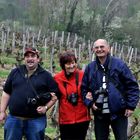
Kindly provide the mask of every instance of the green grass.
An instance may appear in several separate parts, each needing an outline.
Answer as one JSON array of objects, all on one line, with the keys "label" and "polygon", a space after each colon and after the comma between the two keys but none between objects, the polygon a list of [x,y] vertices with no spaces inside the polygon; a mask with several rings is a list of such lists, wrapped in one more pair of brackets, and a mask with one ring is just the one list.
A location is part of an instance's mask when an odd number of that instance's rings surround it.
[{"label": "green grass", "polygon": [[3,135],[3,125],[1,123],[0,128],[0,140],[4,140]]},{"label": "green grass", "polygon": [[4,54],[2,54],[0,58],[1,62],[7,64],[15,64],[16,63],[16,59],[15,56],[11,55],[7,56]]},{"label": "green grass", "polygon": [[0,78],[6,78],[8,75],[10,71],[11,70],[0,70]]}]

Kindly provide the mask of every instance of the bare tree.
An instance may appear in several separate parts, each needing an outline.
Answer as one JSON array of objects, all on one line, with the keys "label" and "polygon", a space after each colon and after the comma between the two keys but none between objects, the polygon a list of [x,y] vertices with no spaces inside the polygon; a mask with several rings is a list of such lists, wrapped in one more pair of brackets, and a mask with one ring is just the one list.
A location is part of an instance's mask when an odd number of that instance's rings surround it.
[{"label": "bare tree", "polygon": [[66,31],[70,32],[71,30],[73,21],[76,8],[77,5],[79,0],[75,0],[73,3],[70,14],[70,18],[67,26]]},{"label": "bare tree", "polygon": [[116,16],[121,10],[122,9],[126,6],[126,5],[128,1],[129,0],[110,0],[108,4],[105,9],[104,15],[102,17],[102,30],[101,30],[104,35],[105,33],[105,31],[107,27],[111,22],[115,15]]}]

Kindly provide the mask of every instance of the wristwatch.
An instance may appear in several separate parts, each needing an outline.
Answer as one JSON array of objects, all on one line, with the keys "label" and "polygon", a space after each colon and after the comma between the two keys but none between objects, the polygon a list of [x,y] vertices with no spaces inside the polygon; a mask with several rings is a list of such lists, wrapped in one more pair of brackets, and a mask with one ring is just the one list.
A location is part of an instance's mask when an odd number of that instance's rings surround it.
[{"label": "wristwatch", "polygon": [[47,112],[48,109],[48,106],[46,104],[45,108]]}]

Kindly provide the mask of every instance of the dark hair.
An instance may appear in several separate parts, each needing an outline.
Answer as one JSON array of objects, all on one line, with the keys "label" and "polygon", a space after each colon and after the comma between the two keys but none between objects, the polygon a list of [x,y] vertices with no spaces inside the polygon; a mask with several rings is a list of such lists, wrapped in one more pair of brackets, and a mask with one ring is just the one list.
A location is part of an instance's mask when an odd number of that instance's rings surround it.
[{"label": "dark hair", "polygon": [[69,51],[66,51],[60,54],[59,59],[60,65],[63,70],[65,70],[65,64],[69,62],[72,62],[74,60],[77,64],[77,60],[73,51],[67,50]]}]

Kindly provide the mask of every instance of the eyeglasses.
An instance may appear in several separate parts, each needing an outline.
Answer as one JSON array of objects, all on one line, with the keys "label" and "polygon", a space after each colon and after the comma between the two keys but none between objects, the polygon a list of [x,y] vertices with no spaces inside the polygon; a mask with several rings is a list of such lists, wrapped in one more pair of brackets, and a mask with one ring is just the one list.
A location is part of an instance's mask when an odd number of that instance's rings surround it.
[{"label": "eyeglasses", "polygon": [[98,48],[102,49],[106,46],[100,45],[102,46],[96,46],[93,48],[98,49],[100,49]]}]

